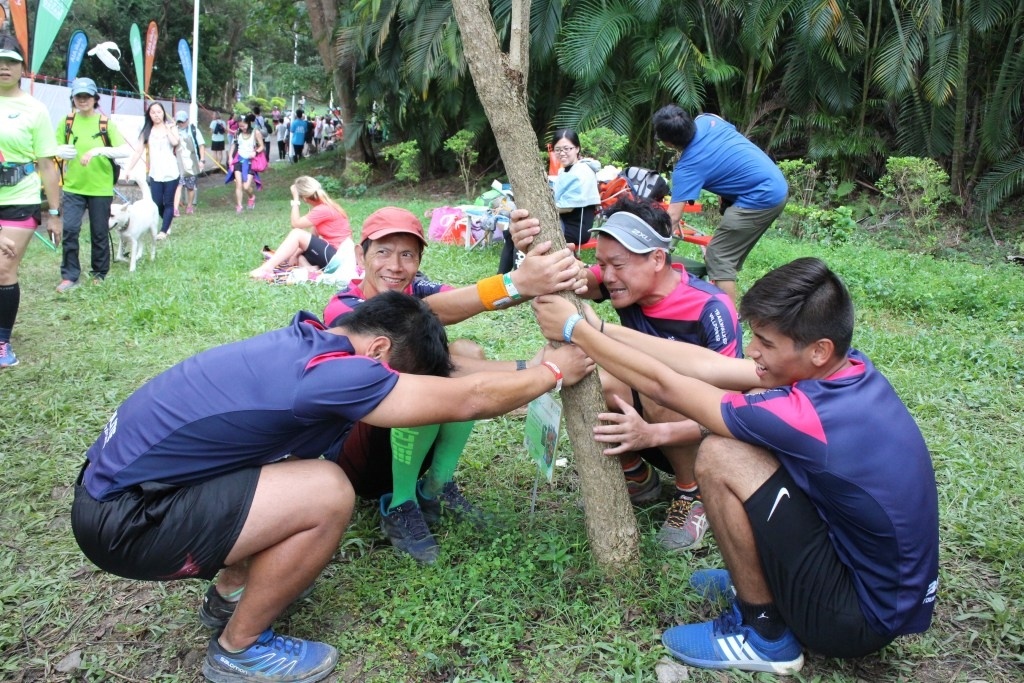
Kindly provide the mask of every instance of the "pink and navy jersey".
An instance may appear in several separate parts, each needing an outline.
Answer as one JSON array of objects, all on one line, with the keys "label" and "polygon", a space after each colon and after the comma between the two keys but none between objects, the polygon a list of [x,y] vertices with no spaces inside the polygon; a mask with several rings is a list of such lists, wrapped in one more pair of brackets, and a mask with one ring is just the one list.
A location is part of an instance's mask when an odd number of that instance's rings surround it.
[{"label": "pink and navy jersey", "polygon": [[[681,275],[679,285],[660,301],[650,306],[630,305],[617,310],[621,324],[625,327],[656,337],[699,345],[730,357],[742,358],[742,338],[737,312],[729,296],[713,285],[687,272],[681,264],[675,263],[671,267]],[[590,268],[600,285],[602,281],[601,269],[596,265]]]},{"label": "pink and navy jersey", "polygon": [[206,350],[172,367],[138,389],[114,412],[102,434],[85,455],[90,462],[83,482],[93,499],[110,500],[125,490],[147,481],[182,486],[204,481],[235,470],[267,464],[291,455],[303,458],[336,457],[351,425],[376,408],[395,386],[399,375],[384,364],[356,354],[348,338],[326,331],[313,315],[300,311],[289,326],[242,341]]},{"label": "pink and navy jersey", "polygon": [[[343,288],[331,298],[324,310],[323,320],[330,326],[335,326],[338,317],[352,310],[367,299],[360,288],[362,280],[353,280],[350,284]],[[434,294],[455,289],[451,286],[434,282],[421,273],[417,273],[412,282],[402,291],[421,300]]]},{"label": "pink and navy jersey", "polygon": [[839,558],[850,570],[866,619],[879,634],[890,636],[926,631],[931,621],[937,589],[938,571],[938,511],[936,482],[929,451],[915,421],[886,378],[859,352],[850,350],[851,366],[823,380],[807,380],[758,394],[727,394],[722,401],[722,416],[733,437],[771,451],[815,505],[826,523]]}]

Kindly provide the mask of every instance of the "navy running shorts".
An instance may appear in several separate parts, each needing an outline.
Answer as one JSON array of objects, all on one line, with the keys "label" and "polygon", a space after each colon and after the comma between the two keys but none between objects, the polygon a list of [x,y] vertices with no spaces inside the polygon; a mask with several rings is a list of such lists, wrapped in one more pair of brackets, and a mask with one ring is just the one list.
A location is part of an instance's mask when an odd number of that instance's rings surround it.
[{"label": "navy running shorts", "polygon": [[136,486],[110,501],[96,501],[81,484],[87,462],[76,483],[72,511],[72,527],[76,540],[86,556],[104,571],[129,579],[165,581],[189,578],[212,579],[222,568],[246,521],[260,475],[260,468],[246,468],[188,487],[149,482]]},{"label": "navy running shorts", "polygon": [[839,559],[826,526],[813,503],[797,485],[784,467],[780,467],[744,504],[753,531],[763,570],[783,619],[804,646],[822,655],[844,658],[859,657],[879,650],[893,640],[872,630],[862,612],[850,570]]}]

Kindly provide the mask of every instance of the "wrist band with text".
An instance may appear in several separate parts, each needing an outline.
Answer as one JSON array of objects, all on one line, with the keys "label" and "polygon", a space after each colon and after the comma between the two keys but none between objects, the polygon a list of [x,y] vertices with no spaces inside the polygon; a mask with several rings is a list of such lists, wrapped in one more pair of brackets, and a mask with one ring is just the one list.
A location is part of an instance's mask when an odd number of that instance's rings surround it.
[{"label": "wrist band with text", "polygon": [[510,305],[512,301],[506,289],[502,275],[496,275],[483,279],[477,282],[477,289],[480,300],[486,310],[496,310]]},{"label": "wrist band with text", "polygon": [[506,273],[502,275],[503,284],[508,295],[512,300],[516,301],[521,299],[521,295],[519,293],[512,280],[511,273]]},{"label": "wrist band with text", "polygon": [[566,321],[563,328],[563,340],[567,343],[572,343],[572,335],[575,327],[583,318],[582,314],[576,313],[569,317]]},{"label": "wrist band with text", "polygon": [[561,371],[555,363],[550,361],[543,361],[541,364],[554,374],[556,380],[556,384],[553,390],[556,391],[560,391],[563,383],[563,375]]}]

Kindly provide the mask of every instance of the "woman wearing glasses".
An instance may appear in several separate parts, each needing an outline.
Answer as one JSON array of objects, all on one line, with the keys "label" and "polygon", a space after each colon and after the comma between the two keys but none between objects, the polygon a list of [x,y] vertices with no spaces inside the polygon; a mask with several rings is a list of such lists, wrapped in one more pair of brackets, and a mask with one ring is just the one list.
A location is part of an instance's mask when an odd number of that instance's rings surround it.
[{"label": "woman wearing glasses", "polygon": [[589,241],[596,209],[600,202],[600,197],[595,172],[601,167],[595,160],[580,159],[580,139],[573,129],[558,129],[553,136],[553,150],[562,166],[554,182],[554,198],[561,220],[563,232],[566,242],[580,245]]}]

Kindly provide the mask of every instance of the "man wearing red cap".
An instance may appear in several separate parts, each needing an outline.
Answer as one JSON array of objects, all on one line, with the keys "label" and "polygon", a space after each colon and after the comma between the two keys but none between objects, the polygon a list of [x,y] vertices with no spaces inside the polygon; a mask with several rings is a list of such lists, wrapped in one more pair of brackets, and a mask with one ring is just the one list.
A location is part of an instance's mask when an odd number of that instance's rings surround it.
[{"label": "man wearing red cap", "polygon": [[[382,529],[396,548],[427,564],[435,561],[440,550],[427,524],[438,521],[443,511],[482,524],[481,513],[464,498],[453,478],[458,461],[472,430],[474,422],[457,422],[413,428],[389,429],[358,423],[347,440],[339,462],[359,495],[365,498],[380,497]],[[338,292],[327,305],[323,318],[331,325],[365,301],[387,291],[400,291],[424,300],[445,325],[458,323],[486,310],[495,310],[518,304],[540,294],[580,288],[580,268],[569,249],[552,252],[550,243],[534,248],[518,270],[508,274],[492,276],[472,285],[457,289],[431,280],[418,272],[426,242],[421,221],[408,210],[388,206],[373,213],[364,222],[356,256],[366,275]],[[478,345],[464,339],[451,343],[453,359],[462,370],[521,370],[540,361],[485,361]],[[379,457],[381,452],[393,454],[391,459]]]}]

